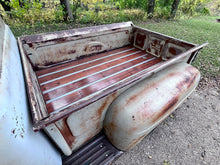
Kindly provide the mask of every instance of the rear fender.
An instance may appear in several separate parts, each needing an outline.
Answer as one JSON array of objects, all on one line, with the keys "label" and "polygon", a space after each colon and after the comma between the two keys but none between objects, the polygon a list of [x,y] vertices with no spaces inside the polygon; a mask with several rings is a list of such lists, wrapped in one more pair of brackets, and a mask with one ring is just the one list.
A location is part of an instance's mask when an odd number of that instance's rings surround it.
[{"label": "rear fender", "polygon": [[165,69],[142,81],[130,88],[120,95],[117,99],[113,101],[108,110],[104,122],[104,129],[105,133],[110,141],[114,145],[119,149],[125,151],[130,149],[142,139],[162,121],[177,108],[179,104],[183,102],[195,88],[198,83],[200,78],[200,74],[198,70],[192,66],[188,64],[184,63],[180,63],[170,66]]}]

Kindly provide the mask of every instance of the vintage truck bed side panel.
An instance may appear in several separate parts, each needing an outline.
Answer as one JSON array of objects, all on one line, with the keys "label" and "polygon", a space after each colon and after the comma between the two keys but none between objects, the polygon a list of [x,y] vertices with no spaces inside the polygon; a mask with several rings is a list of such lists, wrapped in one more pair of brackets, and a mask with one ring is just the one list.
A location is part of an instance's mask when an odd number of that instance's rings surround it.
[{"label": "vintage truck bed side panel", "polygon": [[131,84],[117,91],[112,94],[101,99],[83,108],[79,111],[73,113],[68,116],[57,121],[53,124],[51,124],[44,128],[44,129],[62,151],[65,155],[70,155],[73,151],[77,149],[85,143],[90,139],[99,133],[103,128],[103,122],[105,118],[106,112],[109,106],[112,102],[115,99],[124,91],[133,85],[134,84]]},{"label": "vintage truck bed side panel", "polygon": [[106,114],[106,117],[104,121],[104,127],[105,133],[112,144],[121,150],[128,150],[136,144],[142,139],[154,128],[179,106],[179,104],[194,90],[198,83],[200,78],[200,74],[198,70],[190,65],[183,63],[172,65],[150,77],[140,82],[123,93],[111,104]]},{"label": "vintage truck bed side panel", "polygon": [[0,110],[0,164],[11,164],[34,165],[44,164],[53,165],[60,165],[62,164],[60,155],[48,140],[48,138],[41,132],[37,132],[37,133],[32,130],[32,122],[30,117],[30,113],[25,89],[25,85],[23,72],[17,44],[16,40],[7,25],[6,27],[0,18],[0,64],[1,68],[0,73],[0,103],[1,107]]},{"label": "vintage truck bed side panel", "polygon": [[[22,62],[25,75],[26,83],[26,87],[28,91],[28,95],[31,106],[31,109],[33,122],[34,123],[40,119],[47,117],[48,115],[46,108],[46,107],[42,94],[37,78],[30,61],[26,55],[25,51],[21,42],[18,42],[20,50]],[[20,41],[20,38],[18,38],[18,41]]]}]

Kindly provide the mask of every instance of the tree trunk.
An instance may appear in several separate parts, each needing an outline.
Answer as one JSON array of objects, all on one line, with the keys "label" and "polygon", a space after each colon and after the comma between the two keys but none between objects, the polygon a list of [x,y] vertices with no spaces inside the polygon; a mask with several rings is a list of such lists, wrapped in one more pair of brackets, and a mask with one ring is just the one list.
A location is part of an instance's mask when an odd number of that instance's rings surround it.
[{"label": "tree trunk", "polygon": [[148,0],[148,11],[147,12],[149,20],[150,19],[153,17],[154,8],[155,4],[155,0]]},{"label": "tree trunk", "polygon": [[0,0],[0,3],[5,11],[11,11],[11,8],[9,4],[10,2],[10,0],[4,0],[6,1]]},{"label": "tree trunk", "polygon": [[177,9],[178,9],[178,7],[180,0],[174,0],[172,6],[170,17],[172,19],[175,17]]},{"label": "tree trunk", "polygon": [[64,21],[71,20],[73,21],[74,19],[73,20],[73,15],[71,10],[69,0],[60,0],[61,5],[65,8],[63,9],[64,13],[64,16],[63,14]]},{"label": "tree trunk", "polygon": [[24,6],[24,2],[21,0],[19,0],[19,6],[22,8]]}]

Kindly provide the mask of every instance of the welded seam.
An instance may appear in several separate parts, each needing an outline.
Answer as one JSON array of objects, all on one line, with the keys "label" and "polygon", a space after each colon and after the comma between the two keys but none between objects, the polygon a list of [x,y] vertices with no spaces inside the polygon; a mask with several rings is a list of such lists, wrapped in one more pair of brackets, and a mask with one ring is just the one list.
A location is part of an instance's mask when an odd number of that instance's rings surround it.
[{"label": "welded seam", "polygon": [[111,77],[126,71],[127,70],[131,69],[143,64],[153,60],[157,58],[155,57],[154,57],[150,59],[137,64],[130,67],[122,70],[113,74],[98,80],[86,85],[76,89],[65,94],[57,97],[53,99],[46,101],[46,104],[48,104],[61,98],[76,92],[85,88],[93,85],[99,82],[107,79]]},{"label": "welded seam", "polygon": [[76,65],[69,67],[63,69],[48,73],[38,76],[38,78],[42,78],[53,74],[61,72],[67,70],[77,67],[83,65],[93,62],[106,58],[116,55],[122,53],[135,49],[136,48],[131,48],[129,49],[115,53],[111,54],[107,56],[101,57],[90,61],[86,62]]}]

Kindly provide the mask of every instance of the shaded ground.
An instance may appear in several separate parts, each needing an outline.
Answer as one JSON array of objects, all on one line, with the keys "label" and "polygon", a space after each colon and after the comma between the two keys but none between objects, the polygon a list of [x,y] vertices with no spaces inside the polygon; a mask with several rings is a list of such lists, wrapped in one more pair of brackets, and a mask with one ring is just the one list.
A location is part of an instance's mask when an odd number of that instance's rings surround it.
[{"label": "shaded ground", "polygon": [[177,165],[203,165],[207,164],[212,165],[220,165],[220,92],[220,82],[218,78],[215,79],[203,78],[198,88],[174,113],[158,126],[140,143],[130,151],[126,153],[113,163],[113,165]]}]

